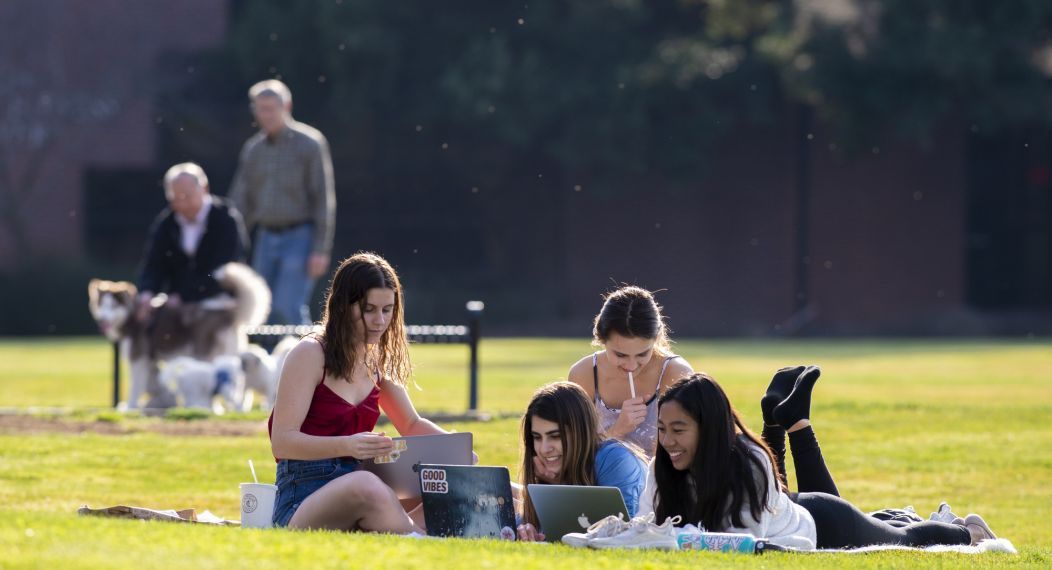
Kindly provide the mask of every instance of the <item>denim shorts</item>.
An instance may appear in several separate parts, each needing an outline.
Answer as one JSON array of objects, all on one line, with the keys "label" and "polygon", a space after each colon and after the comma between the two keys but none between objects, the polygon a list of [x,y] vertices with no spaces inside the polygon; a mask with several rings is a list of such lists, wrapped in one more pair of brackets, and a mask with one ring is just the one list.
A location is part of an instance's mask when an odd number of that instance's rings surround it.
[{"label": "denim shorts", "polygon": [[272,520],[275,527],[286,527],[299,506],[310,495],[334,479],[355,471],[359,465],[359,460],[334,458],[318,460],[279,460],[277,467],[276,484],[278,488]]}]

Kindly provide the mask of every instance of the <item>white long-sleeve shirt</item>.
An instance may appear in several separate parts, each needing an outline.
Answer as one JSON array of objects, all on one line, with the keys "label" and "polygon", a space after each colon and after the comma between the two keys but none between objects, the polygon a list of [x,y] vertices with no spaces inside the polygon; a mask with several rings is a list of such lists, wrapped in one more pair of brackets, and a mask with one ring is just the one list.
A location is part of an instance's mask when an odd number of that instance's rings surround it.
[{"label": "white long-sleeve shirt", "polygon": [[193,219],[187,219],[179,214],[175,214],[174,217],[181,231],[180,236],[180,245],[185,254],[189,257],[194,257],[207,225],[208,216],[212,206],[213,201],[210,194],[205,194],[202,201],[202,205],[197,214]]},{"label": "white long-sleeve shirt", "polygon": [[[742,506],[741,517],[744,527],[733,527],[728,516],[722,529],[707,529],[715,532],[746,533],[758,538],[764,538],[772,543],[802,550],[814,550],[817,539],[815,521],[808,510],[792,501],[786,492],[779,490],[769,458],[763,451],[755,447],[754,452],[762,461],[768,484],[768,500],[758,522],[753,518],[748,500],[745,500]],[[649,466],[645,490],[640,499],[638,513],[641,515],[655,511],[657,487],[653,460]],[[698,521],[683,521],[684,524],[691,523],[698,525]]]}]

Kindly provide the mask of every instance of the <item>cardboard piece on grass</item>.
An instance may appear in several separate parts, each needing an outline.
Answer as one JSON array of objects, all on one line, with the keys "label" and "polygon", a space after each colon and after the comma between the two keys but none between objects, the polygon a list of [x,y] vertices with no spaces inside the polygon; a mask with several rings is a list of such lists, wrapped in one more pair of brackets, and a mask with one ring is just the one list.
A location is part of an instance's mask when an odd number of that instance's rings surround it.
[{"label": "cardboard piece on grass", "polygon": [[76,510],[79,515],[134,519],[139,520],[156,520],[160,521],[208,524],[227,526],[239,526],[239,521],[223,519],[206,510],[198,514],[194,508],[179,510],[158,510],[141,507],[121,505],[97,509],[92,509],[85,505]]}]

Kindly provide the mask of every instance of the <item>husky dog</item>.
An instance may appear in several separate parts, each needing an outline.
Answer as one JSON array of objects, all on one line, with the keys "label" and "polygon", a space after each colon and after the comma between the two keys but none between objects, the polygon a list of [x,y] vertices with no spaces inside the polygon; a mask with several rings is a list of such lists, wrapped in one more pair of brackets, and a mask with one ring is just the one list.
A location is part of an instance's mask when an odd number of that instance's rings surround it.
[{"label": "husky dog", "polygon": [[127,406],[133,409],[138,407],[143,393],[149,394],[147,408],[167,408],[176,405],[175,394],[159,380],[158,362],[186,356],[209,362],[222,355],[237,356],[248,343],[242,327],[262,325],[269,313],[271,298],[269,289],[261,277],[245,264],[228,263],[216,270],[213,276],[230,295],[224,294],[197,302],[165,304],[167,296],[159,295],[149,302],[156,308],[147,322],[141,322],[135,318],[138,301],[136,288],[132,283],[92,280],[89,284],[89,309],[103,335],[113,342],[119,342],[122,354],[131,364],[131,390]]},{"label": "husky dog", "polygon": [[169,389],[175,391],[178,404],[188,408],[208,409],[218,414],[227,411],[245,411],[245,386],[246,376],[241,367],[241,361],[238,356],[224,355],[209,363],[186,356],[177,357],[164,363],[160,373],[161,384]]}]

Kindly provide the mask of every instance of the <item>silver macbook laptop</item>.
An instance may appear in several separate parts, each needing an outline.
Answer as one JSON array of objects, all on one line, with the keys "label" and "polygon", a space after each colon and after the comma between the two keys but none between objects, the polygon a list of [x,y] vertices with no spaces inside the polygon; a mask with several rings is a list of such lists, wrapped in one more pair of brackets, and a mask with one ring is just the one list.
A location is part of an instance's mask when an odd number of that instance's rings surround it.
[{"label": "silver macbook laptop", "polygon": [[575,532],[583,532],[592,524],[610,515],[624,514],[624,518],[628,520],[628,511],[619,488],[613,487],[528,484],[528,492],[538,516],[542,531],[549,542],[559,542],[564,534]]},{"label": "silver macbook laptop", "polygon": [[429,464],[468,465],[472,464],[472,452],[473,438],[470,432],[400,437],[393,438],[396,445],[396,451],[388,456],[363,461],[360,467],[375,474],[396,492],[398,499],[417,498],[421,496],[420,477],[414,466],[422,463]]}]

